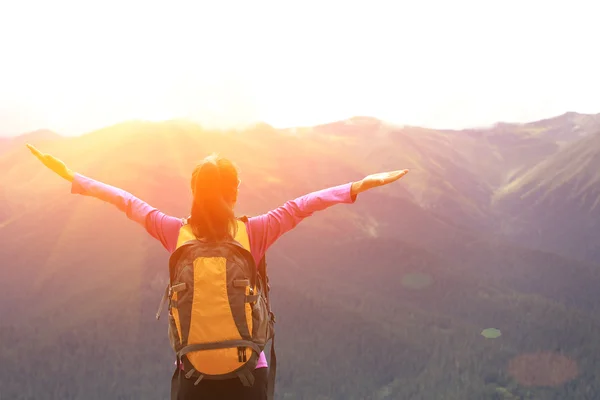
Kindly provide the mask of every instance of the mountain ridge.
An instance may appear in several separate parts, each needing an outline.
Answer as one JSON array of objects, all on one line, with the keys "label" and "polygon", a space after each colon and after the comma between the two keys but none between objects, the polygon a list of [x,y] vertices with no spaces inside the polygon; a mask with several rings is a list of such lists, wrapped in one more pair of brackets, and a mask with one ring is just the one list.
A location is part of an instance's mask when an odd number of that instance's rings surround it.
[{"label": "mountain ridge", "polygon": [[[424,127],[416,125],[397,123],[392,123],[374,116],[362,115],[357,115],[347,118],[309,126],[304,125],[275,128],[266,121],[259,121],[253,124],[247,126],[249,130],[256,128],[261,129],[268,128],[278,130],[287,131],[296,129],[300,130],[310,128],[341,124],[362,126],[377,125],[383,125],[397,129],[405,128],[422,129],[443,132],[473,132],[493,130],[496,127],[532,126],[532,127],[552,125],[563,125],[565,122],[586,121],[600,122],[600,113],[582,113],[571,111],[558,115],[552,116],[539,120],[524,122],[516,122],[498,121],[482,127],[469,127],[458,129],[451,129]],[[173,118],[160,121],[153,121],[137,119],[133,119],[111,124],[106,127],[74,135],[68,137],[77,137],[108,129],[115,129],[125,125],[133,126],[137,124],[141,125],[146,124],[161,124],[166,123],[194,125],[206,130],[219,131],[236,131],[245,130],[240,128],[232,129],[219,129],[204,127],[200,121],[196,121],[192,119],[180,118]],[[40,128],[32,131],[9,136],[0,136],[0,140],[5,139],[19,137],[23,137],[32,133],[45,131],[55,133],[47,128]]]},{"label": "mountain ridge", "polygon": [[[389,127],[369,119],[308,128],[299,135],[260,124],[245,132],[208,130],[188,121],[119,124],[85,135],[31,143],[65,161],[75,171],[130,192],[168,214],[183,217],[190,213],[189,177],[197,161],[216,150],[240,166],[241,187],[236,211],[240,214],[259,215],[305,193],[353,181],[383,170],[410,168],[411,172],[399,182],[360,195],[354,205],[338,205],[313,215],[269,249],[269,268],[278,323],[279,369],[278,398],[317,399],[498,399],[569,399],[600,395],[597,337],[600,333],[597,288],[600,284],[600,258],[582,260],[555,244],[543,246],[526,240],[534,229],[551,229],[540,211],[524,203],[513,208],[495,198],[497,189],[526,180],[543,184],[535,169],[547,162],[582,163],[586,174],[595,166],[591,131],[572,133],[578,116],[570,115],[538,126],[504,125],[489,130],[451,133],[415,127]],[[22,146],[0,156],[0,228],[0,311],[4,317],[0,326],[0,343],[12,343],[0,349],[0,388],[12,398],[37,398],[50,394],[57,398],[136,398],[167,397],[173,359],[166,337],[166,326],[157,327],[154,315],[164,287],[168,255],[158,243],[113,206],[90,197],[69,195],[69,184],[49,172]],[[576,377],[563,378],[554,371],[537,371],[557,382],[551,386],[531,385],[508,367],[512,361],[540,353],[565,356],[580,368]],[[551,212],[571,218],[577,199],[568,198],[562,207]],[[484,340],[480,331],[493,326],[503,333],[497,340]],[[580,227],[561,223],[567,236]],[[566,146],[556,143],[571,135],[574,141]],[[35,384],[30,381],[31,371],[39,371]],[[520,236],[519,223],[527,224]]]}]

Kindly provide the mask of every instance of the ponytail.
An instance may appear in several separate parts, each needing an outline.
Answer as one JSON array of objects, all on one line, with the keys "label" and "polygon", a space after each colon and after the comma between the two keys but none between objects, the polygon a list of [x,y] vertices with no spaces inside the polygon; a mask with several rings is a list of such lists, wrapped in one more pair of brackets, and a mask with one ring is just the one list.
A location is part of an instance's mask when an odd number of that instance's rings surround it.
[{"label": "ponytail", "polygon": [[213,154],[200,163],[193,172],[191,185],[194,195],[189,222],[193,233],[197,238],[212,241],[219,241],[234,237],[237,227],[233,206],[237,198],[237,191],[238,181],[236,168],[230,161]]}]

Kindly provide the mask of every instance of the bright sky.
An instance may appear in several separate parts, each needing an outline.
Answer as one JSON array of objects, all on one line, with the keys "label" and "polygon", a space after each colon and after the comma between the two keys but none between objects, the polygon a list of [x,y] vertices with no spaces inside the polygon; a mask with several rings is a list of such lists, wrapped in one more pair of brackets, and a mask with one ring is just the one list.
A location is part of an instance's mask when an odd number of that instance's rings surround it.
[{"label": "bright sky", "polygon": [[485,125],[499,121],[516,122],[540,119],[568,112],[600,113],[600,58],[597,53],[600,28],[595,1],[480,0],[342,1],[318,0],[213,0],[209,1],[101,0],[9,0],[0,2],[0,135],[18,134],[45,127],[67,135],[79,134],[125,120],[136,119],[157,120],[186,117],[208,124],[226,127],[262,120],[277,127],[309,125],[360,115],[369,115],[392,122],[438,128],[457,128]]}]

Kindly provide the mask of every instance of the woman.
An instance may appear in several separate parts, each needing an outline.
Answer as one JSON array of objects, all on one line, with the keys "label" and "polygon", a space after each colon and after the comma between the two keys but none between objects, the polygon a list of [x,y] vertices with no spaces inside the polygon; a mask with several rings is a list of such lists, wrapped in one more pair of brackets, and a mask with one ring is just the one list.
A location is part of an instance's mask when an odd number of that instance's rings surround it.
[{"label": "woman", "polygon": [[[236,225],[234,209],[238,194],[239,182],[237,169],[232,162],[217,155],[211,155],[198,164],[192,173],[191,188],[193,199],[190,216],[188,220],[167,215],[125,191],[99,182],[72,171],[60,160],[50,155],[42,153],[33,146],[26,144],[31,152],[49,169],[72,183],[71,193],[95,197],[112,204],[125,213],[128,218],[140,224],[172,254],[177,247],[184,225],[194,237],[203,240],[217,240],[233,236]],[[249,249],[257,265],[271,245],[281,236],[295,227],[305,218],[336,204],[345,203],[354,203],[358,194],[370,189],[392,183],[407,174],[409,170],[400,170],[391,172],[369,175],[362,180],[314,192],[287,202],[283,205],[265,214],[250,218],[244,222],[249,242]],[[267,362],[263,351],[254,372],[254,386],[243,386],[239,379],[217,380],[203,380],[195,386],[193,380],[183,379],[177,391],[172,380],[173,399],[226,399],[264,400],[267,396]]]}]

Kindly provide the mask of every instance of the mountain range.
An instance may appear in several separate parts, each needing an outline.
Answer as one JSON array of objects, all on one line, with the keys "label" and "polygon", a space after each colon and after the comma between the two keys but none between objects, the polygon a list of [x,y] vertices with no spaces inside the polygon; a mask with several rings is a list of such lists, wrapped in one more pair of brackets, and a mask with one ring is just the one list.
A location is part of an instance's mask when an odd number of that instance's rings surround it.
[{"label": "mountain range", "polygon": [[[279,377],[277,399],[600,399],[598,287],[600,280],[600,115],[570,113],[525,124],[499,123],[491,127],[456,131],[394,126],[370,117],[358,117],[317,126],[278,130],[264,123],[243,131],[214,131],[186,121],[127,122],[76,137],[63,137],[47,130],[0,141],[0,313],[0,398],[121,399],[166,398],[173,365],[164,322],[152,319],[165,282],[168,253],[112,206],[92,198],[69,195],[69,184],[45,169],[24,147],[26,141],[57,157],[79,173],[126,190],[172,215],[189,215],[189,178],[196,161],[215,151],[234,160],[242,173],[237,214],[257,215],[305,193],[359,179],[371,173],[408,168],[411,172],[398,183],[361,194],[355,204],[336,206],[312,216],[275,244],[268,255],[274,306],[278,316]],[[503,335],[487,340],[480,331],[497,327]]]}]

